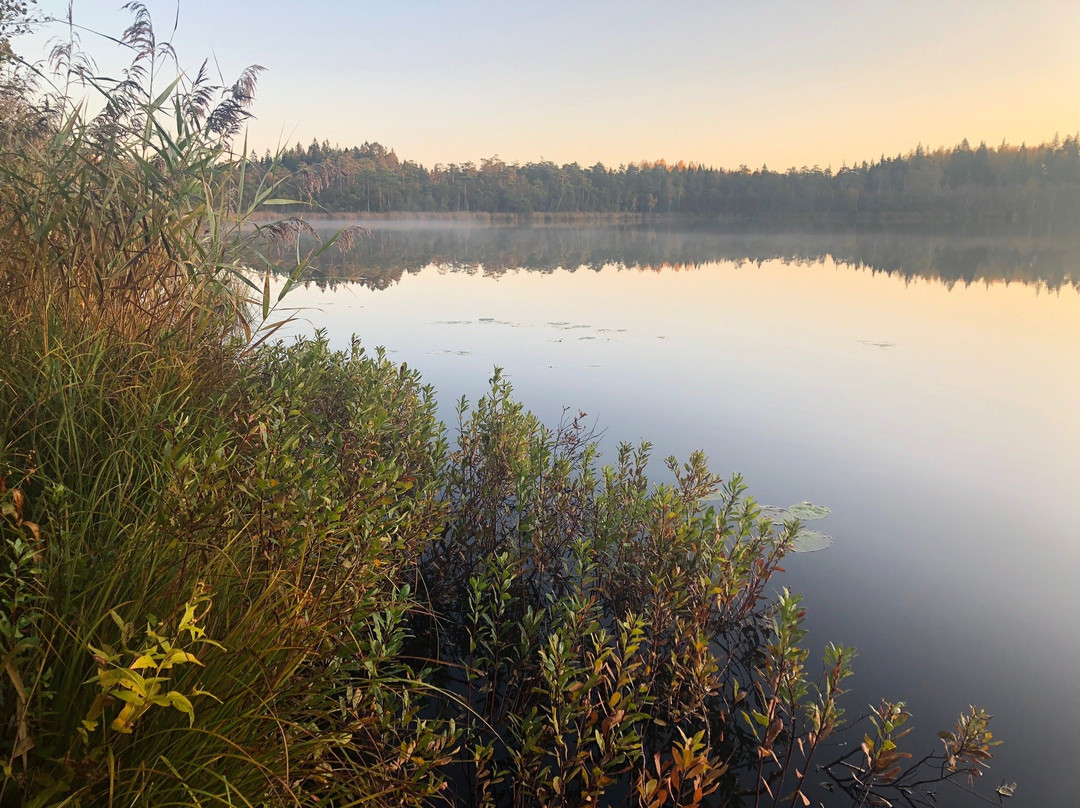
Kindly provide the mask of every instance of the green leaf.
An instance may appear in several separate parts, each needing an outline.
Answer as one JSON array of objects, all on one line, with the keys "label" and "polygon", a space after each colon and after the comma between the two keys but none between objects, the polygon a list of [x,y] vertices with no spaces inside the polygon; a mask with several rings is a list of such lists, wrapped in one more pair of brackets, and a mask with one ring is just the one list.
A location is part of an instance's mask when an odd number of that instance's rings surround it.
[{"label": "green leaf", "polygon": [[262,319],[265,320],[268,318],[270,311],[270,280],[271,280],[269,267],[265,273],[263,290],[262,305]]},{"label": "green leaf", "polygon": [[194,714],[192,706],[189,700],[182,694],[176,691],[169,691],[165,697],[171,706],[189,717],[189,725],[193,724]]},{"label": "green leaf", "polygon": [[828,517],[831,513],[831,509],[826,506],[812,504],[808,501],[804,501],[791,506],[787,509],[787,513],[791,516],[803,521],[810,521],[822,519]]},{"label": "green leaf", "polygon": [[131,664],[130,669],[135,670],[147,668],[156,668],[158,663],[151,654],[144,654],[139,657]]},{"label": "green leaf", "polygon": [[793,538],[792,548],[793,552],[800,553],[806,553],[819,551],[830,547],[834,542],[833,537],[829,534],[821,531],[809,530],[805,528],[800,528]]},{"label": "green leaf", "polygon": [[202,666],[203,665],[194,655],[179,649],[175,649],[165,657],[161,665],[162,670],[170,668],[175,664],[189,662]]}]

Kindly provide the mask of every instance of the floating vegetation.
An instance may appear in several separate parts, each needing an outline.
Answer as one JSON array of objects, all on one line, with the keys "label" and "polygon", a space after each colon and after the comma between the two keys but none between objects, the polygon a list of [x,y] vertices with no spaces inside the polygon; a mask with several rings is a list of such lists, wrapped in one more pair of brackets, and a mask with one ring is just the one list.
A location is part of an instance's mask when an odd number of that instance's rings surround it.
[{"label": "floating vegetation", "polygon": [[[762,506],[759,512],[761,518],[768,521],[776,528],[781,528],[787,523],[795,521],[812,521],[827,518],[832,512],[827,506],[816,505],[808,501],[803,501],[785,509],[777,506]],[[798,553],[814,552],[831,546],[835,540],[831,535],[822,531],[801,527],[793,537],[792,551]]]},{"label": "floating vegetation", "polygon": [[512,327],[519,327],[521,324],[501,320],[491,317],[483,317],[476,320],[442,320],[434,321],[430,324],[443,325],[504,325]]},{"label": "floating vegetation", "polygon": [[776,525],[781,525],[787,520],[793,518],[787,509],[776,506],[763,506],[760,510],[760,517],[767,520]]},{"label": "floating vegetation", "polygon": [[443,355],[466,356],[471,355],[472,351],[460,350],[436,349],[428,352],[431,355]]},{"label": "floating vegetation", "polygon": [[872,347],[887,349],[895,347],[895,343],[884,341],[874,341],[860,340],[860,344]]},{"label": "floating vegetation", "polygon": [[792,542],[792,551],[798,553],[806,553],[813,552],[825,549],[829,547],[833,544],[833,537],[829,534],[822,531],[800,528],[795,535]]},{"label": "floating vegetation", "polygon": [[787,512],[789,515],[802,521],[809,521],[822,519],[828,517],[831,513],[831,509],[826,506],[812,504],[808,501],[804,501],[788,507]]}]

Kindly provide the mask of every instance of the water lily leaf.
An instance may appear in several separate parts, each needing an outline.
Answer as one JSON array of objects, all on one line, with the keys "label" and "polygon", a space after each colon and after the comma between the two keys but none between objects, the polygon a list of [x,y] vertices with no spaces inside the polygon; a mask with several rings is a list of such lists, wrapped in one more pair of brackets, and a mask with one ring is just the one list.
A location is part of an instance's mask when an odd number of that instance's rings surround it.
[{"label": "water lily leaf", "polygon": [[833,544],[833,537],[829,534],[822,531],[810,530],[804,528],[800,528],[793,538],[792,551],[798,553],[806,553],[813,552],[825,549],[829,547]]},{"label": "water lily leaf", "polygon": [[788,514],[803,521],[816,520],[825,518],[831,514],[831,509],[826,506],[812,504],[808,501],[804,501],[788,507]]},{"label": "water lily leaf", "polygon": [[760,510],[760,517],[767,520],[776,525],[781,525],[787,520],[795,518],[788,510],[777,506],[763,506]]}]

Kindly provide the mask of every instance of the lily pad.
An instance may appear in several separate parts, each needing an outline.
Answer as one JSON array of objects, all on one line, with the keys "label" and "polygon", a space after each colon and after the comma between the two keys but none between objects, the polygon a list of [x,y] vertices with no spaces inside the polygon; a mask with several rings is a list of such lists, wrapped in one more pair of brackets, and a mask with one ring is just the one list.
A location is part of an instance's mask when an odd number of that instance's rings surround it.
[{"label": "lily pad", "polygon": [[810,530],[804,528],[800,528],[793,538],[792,548],[793,552],[800,553],[806,553],[819,551],[830,547],[834,541],[831,535],[822,531]]},{"label": "lily pad", "polygon": [[760,510],[760,517],[768,520],[775,525],[782,525],[786,520],[796,518],[786,509],[775,506],[763,506]]},{"label": "lily pad", "polygon": [[546,325],[561,330],[565,330],[586,329],[591,327],[587,324],[573,324],[563,321],[550,321]]},{"label": "lily pad", "polygon": [[821,519],[828,517],[831,513],[831,509],[826,506],[812,504],[808,501],[804,501],[788,507],[788,512],[791,516],[803,521],[809,521]]}]

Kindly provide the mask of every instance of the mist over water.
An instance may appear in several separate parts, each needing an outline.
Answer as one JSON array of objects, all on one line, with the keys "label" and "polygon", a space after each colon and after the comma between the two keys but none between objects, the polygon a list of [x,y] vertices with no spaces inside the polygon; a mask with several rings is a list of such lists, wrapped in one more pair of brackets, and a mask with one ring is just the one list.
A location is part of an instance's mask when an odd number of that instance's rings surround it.
[{"label": "mist over water", "polygon": [[[1080,565],[1080,305],[1080,254],[1073,245],[1024,240],[891,234],[729,234],[624,228],[488,228],[381,224],[351,250],[334,256],[315,279],[286,298],[302,310],[295,330],[325,329],[338,346],[356,332],[367,346],[384,345],[394,359],[416,367],[437,390],[444,419],[453,420],[453,404],[463,395],[475,402],[496,364],[505,369],[519,398],[549,423],[582,409],[601,431],[605,457],[612,458],[618,441],[652,440],[654,479],[665,480],[662,457],[704,448],[717,472],[740,472],[759,501],[781,506],[807,499],[833,511],[820,525],[836,539],[827,550],[789,557],[780,584],[805,593],[812,658],[828,640],[856,645],[860,653],[847,706],[852,720],[881,698],[905,699],[913,716],[907,751],[928,751],[970,702],[991,711],[1000,745],[987,778],[1019,782],[1016,805],[1068,805],[1076,801],[1068,773],[1080,717],[1080,612],[1071,605]],[[964,793],[951,787],[941,793],[941,805],[967,805]]]}]

